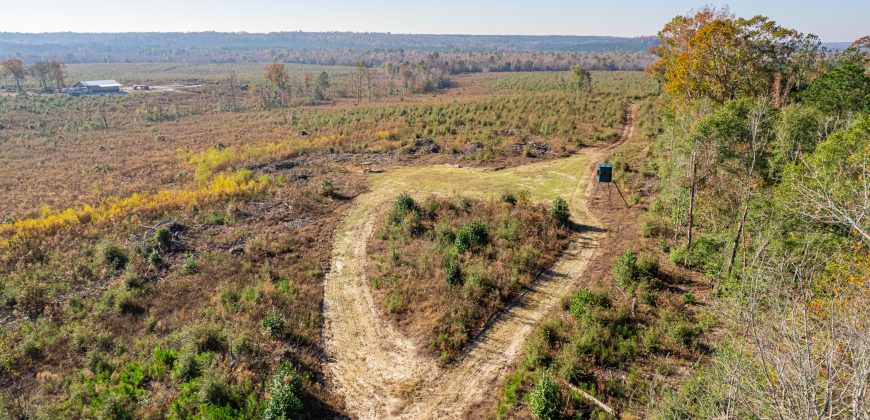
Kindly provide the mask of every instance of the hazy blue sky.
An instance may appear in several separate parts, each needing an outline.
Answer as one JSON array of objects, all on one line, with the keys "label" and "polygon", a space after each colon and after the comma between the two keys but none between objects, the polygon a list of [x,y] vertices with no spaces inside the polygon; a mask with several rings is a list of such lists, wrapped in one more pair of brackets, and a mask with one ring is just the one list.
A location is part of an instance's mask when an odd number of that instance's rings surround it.
[{"label": "hazy blue sky", "polygon": [[870,32],[870,0],[792,0],[768,1],[756,0],[708,1],[667,0],[663,1],[587,0],[434,0],[422,2],[410,0],[312,0],[308,1],[276,0],[4,0],[0,12],[0,31],[27,32],[77,31],[84,32],[155,31],[237,31],[258,32],[281,31],[361,31],[407,33],[516,34],[553,34],[633,36],[654,34],[669,18],[704,4],[728,5],[740,16],[767,15],[783,25],[819,35],[824,41],[850,41]]}]

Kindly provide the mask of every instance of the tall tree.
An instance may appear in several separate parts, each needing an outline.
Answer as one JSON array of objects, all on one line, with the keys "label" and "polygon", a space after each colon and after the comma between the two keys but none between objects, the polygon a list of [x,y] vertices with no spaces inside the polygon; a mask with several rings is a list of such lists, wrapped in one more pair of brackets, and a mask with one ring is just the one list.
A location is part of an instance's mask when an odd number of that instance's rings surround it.
[{"label": "tall tree", "polygon": [[328,73],[323,70],[317,77],[315,81],[315,88],[314,95],[315,99],[319,100],[323,100],[327,99],[327,93],[326,89],[330,88],[330,79]]},{"label": "tall tree", "polygon": [[289,76],[283,63],[271,63],[266,65],[264,73],[264,77],[277,88],[282,90],[286,89],[289,83]]},{"label": "tall tree", "polygon": [[264,77],[268,81],[275,87],[275,97],[279,98],[281,105],[286,105],[286,101],[285,99],[289,89],[290,79],[284,64],[282,63],[273,62],[265,66]]},{"label": "tall tree", "polygon": [[225,81],[230,109],[234,111],[238,109],[237,104],[237,98],[238,80],[236,72],[231,70],[228,75]]},{"label": "tall tree", "polygon": [[37,61],[30,67],[30,71],[33,76],[37,81],[43,91],[48,91],[50,88],[52,78],[51,75],[51,64],[47,61]]},{"label": "tall tree", "polygon": [[17,89],[20,93],[24,91],[22,83],[23,83],[29,73],[29,70],[20,59],[15,58],[11,58],[0,62],[0,66],[4,75],[9,76],[11,75],[15,81]]},{"label": "tall tree", "polygon": [[591,89],[592,85],[591,76],[590,72],[581,66],[576,66],[572,71],[572,77],[574,84],[575,88],[579,90],[587,90]]},{"label": "tall tree", "polygon": [[802,34],[794,30],[781,27],[766,17],[758,16],[748,19],[736,19],[728,11],[707,7],[692,15],[675,17],[659,34],[660,45],[650,50],[659,60],[648,69],[663,83],[667,93],[673,98],[683,100],[706,98],[722,103],[741,95],[758,96],[771,96],[775,108],[784,105],[791,92],[802,84],[812,75],[819,60],[820,43],[815,36]]},{"label": "tall tree", "polygon": [[65,80],[67,73],[66,66],[64,62],[60,60],[55,59],[50,61],[50,72],[51,78],[55,85],[58,90],[64,89],[65,85]]},{"label": "tall tree", "polygon": [[863,60],[846,60],[836,63],[832,67],[810,83],[801,94],[803,101],[818,108],[823,111],[835,114],[843,118],[846,114],[859,111],[870,112],[870,78],[865,73]]},{"label": "tall tree", "polygon": [[357,98],[357,102],[361,101],[364,80],[366,79],[368,72],[368,67],[365,61],[361,60],[358,60],[355,65],[356,71],[356,84]]},{"label": "tall tree", "polygon": [[852,232],[863,242],[865,249],[870,249],[870,139],[870,116],[863,116],[853,127],[833,134],[818,145],[815,151],[785,169],[783,186],[780,191],[781,198],[788,209],[812,222],[836,226],[846,231]]}]

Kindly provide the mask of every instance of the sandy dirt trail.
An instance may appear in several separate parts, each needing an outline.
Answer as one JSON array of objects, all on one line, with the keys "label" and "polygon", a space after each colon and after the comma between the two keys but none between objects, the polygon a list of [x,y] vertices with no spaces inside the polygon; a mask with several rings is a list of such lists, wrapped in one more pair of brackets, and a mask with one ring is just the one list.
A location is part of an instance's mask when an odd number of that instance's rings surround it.
[{"label": "sandy dirt trail", "polygon": [[[496,385],[519,352],[528,334],[559,301],[577,287],[605,233],[586,205],[592,193],[591,175],[594,164],[608,155],[612,149],[631,138],[634,129],[633,118],[637,107],[631,106],[619,142],[605,147],[588,149],[572,157],[497,171],[440,166],[400,168],[374,176],[371,192],[358,197],[335,234],[331,271],[326,275],[324,298],[324,341],[328,359],[325,370],[329,385],[337,395],[343,395],[347,412],[358,418],[458,418],[491,387]],[[381,317],[371,295],[365,273],[366,243],[382,211],[399,193],[407,192],[413,195],[438,194],[463,194],[471,196],[492,197],[508,188],[529,190],[533,200],[550,201],[557,195],[567,198],[572,210],[573,220],[583,225],[556,263],[488,324],[486,329],[473,339],[457,362],[441,368],[410,340],[403,336]]]}]

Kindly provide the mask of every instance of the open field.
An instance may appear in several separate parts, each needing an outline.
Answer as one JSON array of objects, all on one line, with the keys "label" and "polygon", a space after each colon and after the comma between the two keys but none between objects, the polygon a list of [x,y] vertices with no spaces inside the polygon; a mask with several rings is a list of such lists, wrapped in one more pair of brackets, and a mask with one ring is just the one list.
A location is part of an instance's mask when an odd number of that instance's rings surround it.
[{"label": "open field", "polygon": [[[57,210],[75,205],[94,204],[112,197],[184,187],[196,180],[197,165],[188,163],[193,155],[225,148],[220,169],[230,170],[291,156],[350,153],[360,156],[389,154],[396,158],[486,165],[504,159],[517,162],[567,155],[585,145],[614,137],[625,102],[640,94],[651,92],[641,73],[596,73],[596,85],[603,93],[537,92],[510,91],[495,96],[476,93],[487,78],[476,75],[439,95],[412,95],[405,101],[390,100],[356,103],[351,100],[337,100],[331,104],[268,110],[259,109],[250,98],[240,99],[240,112],[227,112],[226,98],[220,90],[206,86],[186,92],[166,92],[158,94],[75,98],[60,96],[1,97],[0,104],[6,129],[0,131],[0,180],[0,214],[19,218],[31,216],[45,205]],[[435,138],[441,153],[409,153],[418,138]],[[247,154],[235,153],[240,147],[253,150]],[[513,76],[496,74],[487,76],[496,79]]]}]

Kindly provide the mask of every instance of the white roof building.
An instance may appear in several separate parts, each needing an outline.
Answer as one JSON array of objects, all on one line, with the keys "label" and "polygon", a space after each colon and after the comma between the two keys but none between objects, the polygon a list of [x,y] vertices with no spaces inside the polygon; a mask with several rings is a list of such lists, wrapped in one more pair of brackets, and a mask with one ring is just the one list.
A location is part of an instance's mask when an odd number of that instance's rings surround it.
[{"label": "white roof building", "polygon": [[98,80],[94,81],[81,81],[76,85],[89,88],[102,88],[106,89],[113,88],[119,88],[123,85],[114,80]]}]

